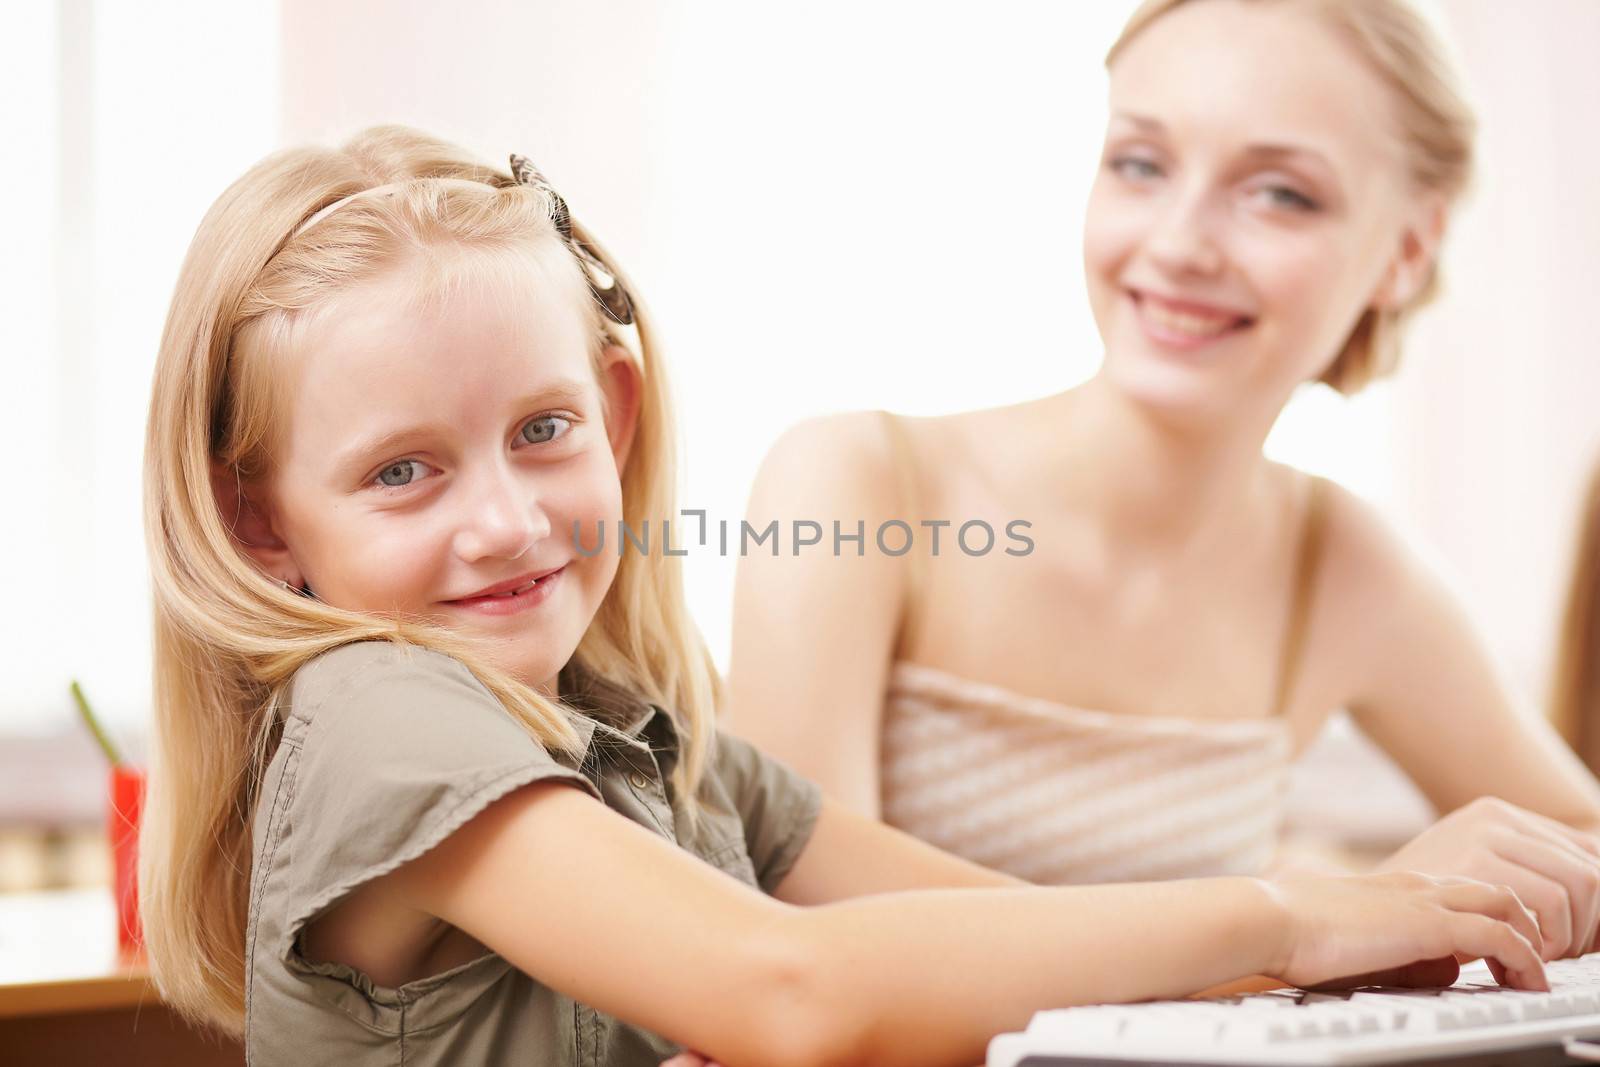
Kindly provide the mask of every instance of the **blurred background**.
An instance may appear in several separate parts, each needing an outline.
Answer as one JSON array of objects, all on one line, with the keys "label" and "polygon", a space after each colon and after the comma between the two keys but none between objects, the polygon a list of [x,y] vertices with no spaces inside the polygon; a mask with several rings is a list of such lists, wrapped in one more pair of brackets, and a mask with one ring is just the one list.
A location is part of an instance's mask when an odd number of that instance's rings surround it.
[{"label": "blurred background", "polygon": [[[14,0],[0,42],[0,101],[10,133],[0,187],[10,205],[0,404],[8,503],[0,537],[11,607],[0,618],[0,890],[86,884],[106,879],[103,763],[74,716],[67,681],[78,678],[123,746],[138,756],[150,716],[148,588],[140,510],[142,432],[157,343],[179,264],[199,218],[225,186],[264,154],[294,142],[334,142],[373,122],[407,122],[466,145],[497,164],[512,150],[531,156],[629,271],[662,328],[683,426],[683,504],[737,524],[760,456],[784,427],[809,415],[871,406],[927,415],[1012,402],[1057,391],[1090,376],[1101,357],[1079,266],[1081,216],[1104,130],[1104,54],[1134,1],[754,4],[720,0],[457,0],[260,0],[224,3]],[[1588,320],[1600,247],[1600,148],[1592,128],[1600,107],[1600,1],[1437,0],[1422,5],[1452,45],[1482,124],[1480,177],[1443,250],[1446,295],[1415,322],[1400,374],[1351,400],[1308,386],[1283,416],[1268,445],[1273,456],[1335,478],[1375,503],[1452,579],[1529,714],[1541,715],[1583,478],[1600,445],[1600,363]],[[1375,845],[1406,836],[1427,816],[1425,804],[1340,720],[1298,772],[1294,810],[1302,829]],[[687,558],[691,607],[725,667],[735,560],[702,549]],[[1362,799],[1330,803],[1331,775],[1368,774]]]}]

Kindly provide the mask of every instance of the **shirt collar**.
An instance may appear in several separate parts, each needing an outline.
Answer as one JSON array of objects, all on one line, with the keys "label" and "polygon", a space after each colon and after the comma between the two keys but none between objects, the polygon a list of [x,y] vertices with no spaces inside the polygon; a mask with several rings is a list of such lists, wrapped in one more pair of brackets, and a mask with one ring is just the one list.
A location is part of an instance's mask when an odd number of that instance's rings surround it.
[{"label": "shirt collar", "polygon": [[561,701],[581,714],[572,719],[586,751],[592,746],[595,732],[599,729],[646,744],[657,752],[663,774],[669,774],[676,761],[679,739],[673,717],[663,708],[648,702],[625,686],[591,670],[575,657],[558,673],[558,684]]}]

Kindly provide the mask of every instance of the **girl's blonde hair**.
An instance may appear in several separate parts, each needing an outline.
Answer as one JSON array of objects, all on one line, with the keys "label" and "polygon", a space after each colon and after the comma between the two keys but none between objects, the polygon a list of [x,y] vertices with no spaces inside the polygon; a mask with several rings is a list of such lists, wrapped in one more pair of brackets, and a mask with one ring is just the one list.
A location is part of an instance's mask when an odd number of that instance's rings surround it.
[{"label": "girl's blonde hair", "polygon": [[[575,749],[578,737],[563,710],[532,688],[480,659],[464,638],[438,626],[347,611],[293,593],[261,571],[238,547],[220,511],[209,473],[214,459],[242,484],[260,484],[281,451],[285,368],[299,328],[332,294],[396,264],[435,266],[469,253],[487,270],[515,270],[517,249],[566,257],[547,194],[480,163],[456,147],[402,126],[368,128],[337,149],[301,148],[272,154],[231,185],[203,218],[184,261],[162,337],[153,383],[145,453],[144,512],[153,586],[155,743],[140,845],[140,906],[152,974],[163,996],[188,1018],[239,1035],[243,1028],[252,820],[259,780],[277,744],[276,720],[296,668],[336,645],[378,638],[432,648],[461,659],[531,735],[552,749]],[[680,562],[663,554],[622,553],[615,579],[574,655],[577,661],[674,713],[685,742],[674,785],[690,806],[709,754],[713,710],[722,700],[721,680],[685,605]],[[675,432],[668,387],[647,311],[594,238],[574,223],[574,230],[633,297],[643,387],[637,428],[621,481],[624,522],[674,514],[676,489]],[[584,289],[597,360],[605,344],[624,344]],[[300,233],[299,226],[322,208],[358,191],[398,182],[394,195],[357,197]]]},{"label": "girl's blonde hair", "polygon": [[1557,649],[1552,688],[1551,711],[1554,724],[1565,739],[1592,770],[1600,774],[1600,462],[1596,463],[1584,502],[1571,578]]},{"label": "girl's blonde hair", "polygon": [[[1440,195],[1447,208],[1457,203],[1471,185],[1477,124],[1475,116],[1462,94],[1438,37],[1415,9],[1403,0],[1248,0],[1254,3],[1294,3],[1308,10],[1344,39],[1390,91],[1392,114],[1413,189]],[[1384,311],[1369,307],[1361,314],[1341,350],[1319,380],[1348,395],[1392,371],[1398,363],[1400,335],[1406,318],[1438,297],[1440,285],[1436,258],[1424,285],[1403,309]],[[1108,69],[1136,36],[1157,19],[1196,0],[1146,0],[1132,14],[1104,60]]]}]

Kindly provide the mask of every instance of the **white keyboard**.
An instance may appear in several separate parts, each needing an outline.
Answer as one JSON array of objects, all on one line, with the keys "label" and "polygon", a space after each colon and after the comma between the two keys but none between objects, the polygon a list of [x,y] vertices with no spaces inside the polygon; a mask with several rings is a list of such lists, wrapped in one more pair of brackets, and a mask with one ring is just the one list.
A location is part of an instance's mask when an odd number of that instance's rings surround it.
[{"label": "white keyboard", "polygon": [[1480,1061],[1484,1064],[1600,1062],[1600,953],[1545,965],[1552,991],[1544,994],[1499,988],[1482,962],[1464,967],[1457,984],[1439,991],[1371,987],[1350,992],[1320,993],[1282,990],[1211,1000],[1161,1001],[1126,1005],[1088,1006],[1037,1012],[1024,1032],[998,1035],[989,1045],[986,1067],[1083,1067],[1094,1063],[1289,1065],[1366,1065],[1436,1059]]}]

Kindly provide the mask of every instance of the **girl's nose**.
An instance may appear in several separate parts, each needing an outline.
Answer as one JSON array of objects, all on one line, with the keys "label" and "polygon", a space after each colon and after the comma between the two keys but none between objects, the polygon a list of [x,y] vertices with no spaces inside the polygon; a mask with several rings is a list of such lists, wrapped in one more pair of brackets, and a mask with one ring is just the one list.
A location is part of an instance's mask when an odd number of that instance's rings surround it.
[{"label": "girl's nose", "polygon": [[1164,271],[1174,277],[1215,275],[1223,266],[1223,256],[1212,229],[1209,206],[1203,195],[1197,194],[1176,198],[1161,215],[1146,240],[1146,249],[1152,260]]},{"label": "girl's nose", "polygon": [[457,529],[455,545],[459,558],[470,563],[485,558],[517,559],[552,532],[550,519],[532,487],[507,470],[486,475],[480,482]]}]

